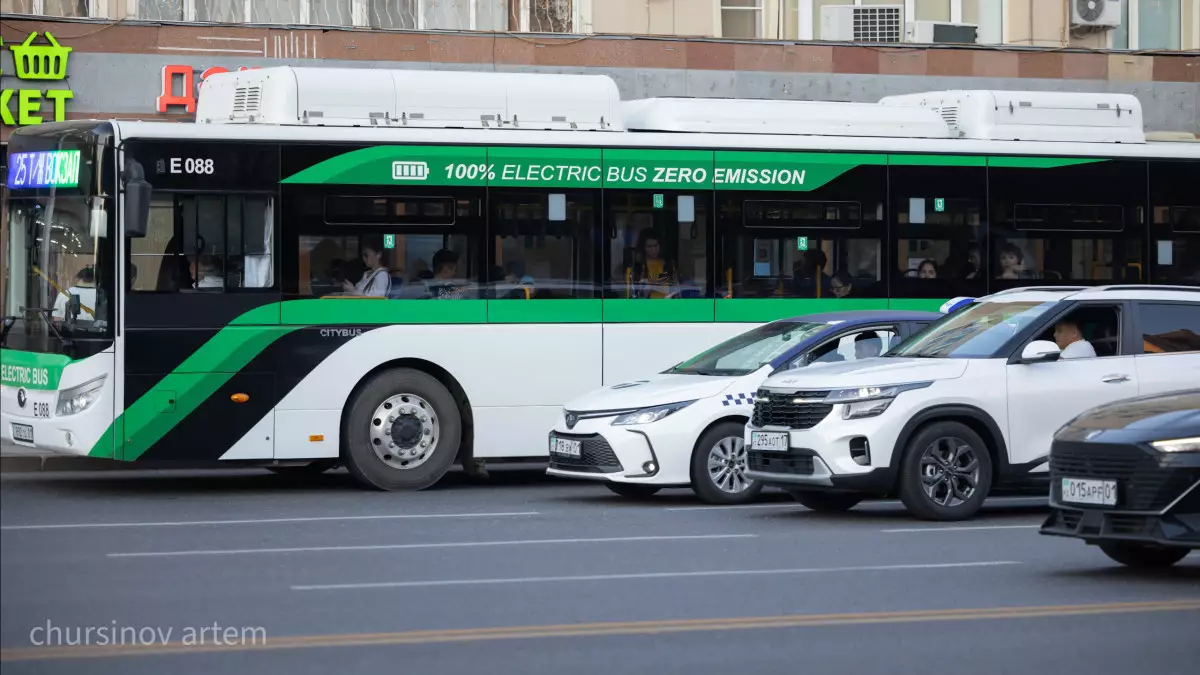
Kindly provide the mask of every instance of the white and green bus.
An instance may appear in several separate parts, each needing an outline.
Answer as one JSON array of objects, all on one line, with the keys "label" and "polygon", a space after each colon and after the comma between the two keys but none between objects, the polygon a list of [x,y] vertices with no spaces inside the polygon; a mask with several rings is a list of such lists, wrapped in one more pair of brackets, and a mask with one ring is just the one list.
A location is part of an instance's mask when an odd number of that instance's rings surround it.
[{"label": "white and green bus", "polygon": [[956,296],[977,296],[1016,285],[1200,283],[1200,144],[1147,139],[1137,99],[1119,94],[957,91],[888,98],[876,104],[684,99],[620,100],[614,82],[602,76],[279,68],[215,75],[203,84],[195,124],[107,120],[51,124],[14,131],[8,154],[0,389],[0,440],[31,448],[126,461],[214,461],[318,472],[340,463],[368,485],[387,490],[432,486],[455,462],[477,472],[488,462],[546,458],[546,434],[570,397],[663,370],[726,338],[778,318],[842,309],[928,309]]}]

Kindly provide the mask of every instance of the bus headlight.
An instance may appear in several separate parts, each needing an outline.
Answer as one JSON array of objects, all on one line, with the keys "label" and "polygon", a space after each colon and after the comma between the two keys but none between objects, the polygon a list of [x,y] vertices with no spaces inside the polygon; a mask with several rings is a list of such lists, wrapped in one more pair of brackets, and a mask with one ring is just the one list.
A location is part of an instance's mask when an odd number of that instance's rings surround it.
[{"label": "bus headlight", "polygon": [[56,416],[64,416],[76,414],[88,408],[98,400],[101,394],[106,376],[102,376],[71,388],[60,391],[58,399]]}]

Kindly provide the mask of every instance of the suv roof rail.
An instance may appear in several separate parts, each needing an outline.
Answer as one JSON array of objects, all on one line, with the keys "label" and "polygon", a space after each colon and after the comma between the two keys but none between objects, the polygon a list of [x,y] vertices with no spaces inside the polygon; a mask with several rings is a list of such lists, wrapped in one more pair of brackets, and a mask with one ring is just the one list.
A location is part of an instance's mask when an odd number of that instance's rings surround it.
[{"label": "suv roof rail", "polygon": [[1086,290],[1094,287],[1084,286],[1027,286],[1023,287],[1019,287],[1002,290],[990,295],[999,295],[1033,291],[1043,292],[1048,291],[1075,292]]},{"label": "suv roof rail", "polygon": [[1100,287],[1097,290],[1106,291],[1144,290],[1157,291],[1176,291],[1200,293],[1200,287],[1194,286],[1168,285],[1112,285]]}]

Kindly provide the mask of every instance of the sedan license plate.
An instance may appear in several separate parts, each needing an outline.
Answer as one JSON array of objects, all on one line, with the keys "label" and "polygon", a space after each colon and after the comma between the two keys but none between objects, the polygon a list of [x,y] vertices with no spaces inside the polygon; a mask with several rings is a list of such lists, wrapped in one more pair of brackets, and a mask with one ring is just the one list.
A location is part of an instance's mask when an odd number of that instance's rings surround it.
[{"label": "sedan license plate", "polygon": [[1062,502],[1107,506],[1115,506],[1117,502],[1117,482],[1109,480],[1100,480],[1069,478],[1063,478],[1061,488]]},{"label": "sedan license plate", "polygon": [[786,452],[789,447],[789,434],[785,432],[756,432],[751,432],[751,450],[760,450]]},{"label": "sedan license plate", "polygon": [[33,427],[29,425],[13,423],[11,425],[13,439],[20,442],[34,443]]},{"label": "sedan license plate", "polygon": [[559,455],[577,458],[581,456],[581,441],[551,437],[550,452],[554,454]]}]

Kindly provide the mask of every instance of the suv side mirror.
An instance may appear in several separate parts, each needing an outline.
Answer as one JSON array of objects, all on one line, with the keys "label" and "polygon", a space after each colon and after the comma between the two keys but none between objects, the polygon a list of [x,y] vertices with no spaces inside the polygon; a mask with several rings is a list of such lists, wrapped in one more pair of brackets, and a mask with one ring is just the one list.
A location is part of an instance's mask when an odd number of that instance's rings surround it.
[{"label": "suv side mirror", "polygon": [[1055,361],[1059,358],[1061,351],[1055,343],[1051,341],[1041,340],[1036,340],[1029,343],[1022,351],[1021,358],[1021,363],[1031,363]]},{"label": "suv side mirror", "polygon": [[811,361],[812,357],[811,353],[803,353],[793,360],[788,369],[798,369],[807,366]]}]

